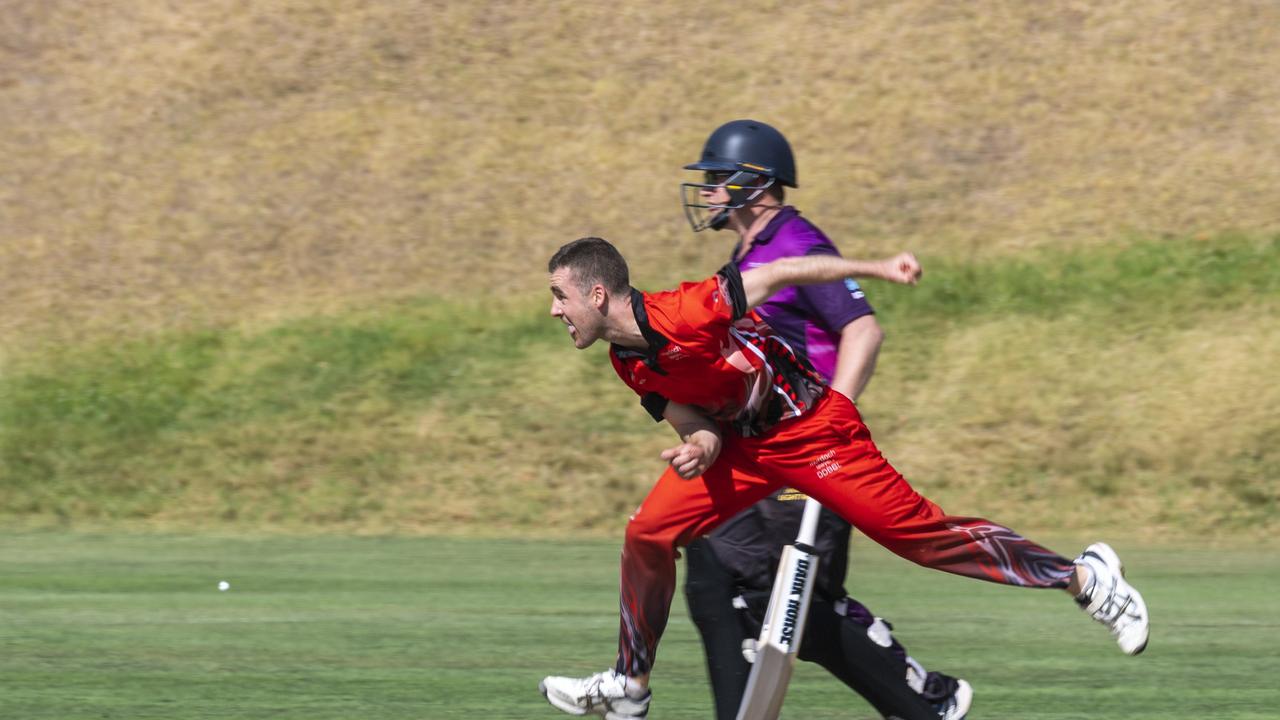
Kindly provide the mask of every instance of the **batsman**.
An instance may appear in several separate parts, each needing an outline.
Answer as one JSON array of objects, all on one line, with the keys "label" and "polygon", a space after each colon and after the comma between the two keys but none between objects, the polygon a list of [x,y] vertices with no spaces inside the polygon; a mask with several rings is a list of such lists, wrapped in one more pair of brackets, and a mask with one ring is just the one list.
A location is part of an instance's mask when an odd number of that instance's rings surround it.
[{"label": "batsman", "polygon": [[[774,568],[786,568],[780,554],[802,533],[809,502],[802,493],[780,490],[684,548],[686,600],[704,647],[717,720],[744,720],[761,708],[772,708],[785,695],[788,673],[765,669],[766,662],[747,660],[766,622],[771,592],[779,586]],[[852,527],[828,509],[820,513],[812,545],[817,551],[818,569],[806,631],[793,659],[815,662],[868,701],[883,717],[901,720],[964,720],[973,700],[973,687],[965,680],[923,667],[896,638],[891,624],[849,594],[845,586]],[[788,188],[798,188],[797,162],[788,139],[774,127],[755,120],[741,119],[722,124],[707,137],[697,161],[683,168],[703,174],[702,181],[681,183],[682,205],[694,233],[710,229],[736,242],[728,259],[743,271],[782,257],[841,254],[821,229],[786,200]],[[754,311],[828,382],[828,392],[839,392],[856,403],[873,376],[884,335],[864,288],[851,281],[784,289]],[[773,686],[760,682],[767,675]]]},{"label": "batsman", "polygon": [[853,403],[838,392],[829,392],[823,378],[781,338],[772,334],[752,310],[785,287],[864,277],[915,285],[923,269],[909,252],[882,261],[859,261],[830,256],[787,257],[742,272],[731,262],[712,277],[664,292],[645,293],[631,287],[626,262],[615,246],[600,238],[583,238],[562,246],[549,261],[551,315],[561,321],[578,350],[606,339],[615,372],[640,396],[643,407],[656,419],[668,421],[681,441],[660,455],[670,464],[628,522],[621,556],[619,650],[614,667],[584,678],[546,677],[539,686],[550,704],[572,715],[596,714],[611,720],[646,718],[651,700],[648,682],[675,590],[677,550],[781,487],[795,487],[834,511],[874,541],[919,565],[992,582],[1031,588],[1058,588],[1069,592],[1092,617],[1110,628],[1124,652],[1137,655],[1147,645],[1148,617],[1142,597],[1124,579],[1120,560],[1106,543],[1093,543],[1073,561],[986,519],[949,515],[912,488],[879,452]]}]

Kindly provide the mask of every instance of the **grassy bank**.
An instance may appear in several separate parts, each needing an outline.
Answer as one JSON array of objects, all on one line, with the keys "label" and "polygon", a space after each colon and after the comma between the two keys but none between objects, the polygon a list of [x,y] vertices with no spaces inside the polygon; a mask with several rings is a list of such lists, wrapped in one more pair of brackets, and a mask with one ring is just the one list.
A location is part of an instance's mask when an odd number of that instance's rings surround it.
[{"label": "grassy bank", "polygon": [[589,233],[638,242],[631,255],[642,270],[698,266],[724,253],[689,235],[675,203],[675,190],[711,129],[732,118],[751,117],[779,126],[796,150],[801,186],[792,196],[836,238],[884,252],[904,243],[931,253],[1015,253],[1030,246],[1092,246],[1130,231],[1145,235],[1280,229],[1273,190],[1280,185],[1280,56],[1274,44],[1280,8],[1267,0],[1205,3],[1146,0],[1051,3],[850,0],[793,7],[775,3],[600,2],[456,3],[395,0],[358,4],[301,0],[200,2],[8,2],[0,43],[0,352],[42,336],[111,335],[268,315],[305,316],[313,307],[353,296],[381,300],[438,292],[473,295],[481,284],[537,286],[520,274],[528,254],[543,256],[563,241]]},{"label": "grassy bank", "polygon": [[[661,468],[655,454],[669,442],[669,429],[650,423],[630,393],[613,378],[602,348],[575,353],[539,297],[487,303],[428,301],[390,303],[252,329],[229,327],[159,334],[112,344],[71,345],[12,361],[0,379],[0,511],[10,520],[36,524],[129,521],[186,527],[328,528],[370,532],[587,532],[616,530]],[[954,512],[979,512],[1025,528],[1123,527],[1148,533],[1269,534],[1274,527],[1280,471],[1280,391],[1275,382],[1280,346],[1280,238],[1223,237],[1206,240],[1161,240],[1076,252],[1048,251],[966,264],[926,259],[926,281],[917,289],[869,288],[889,336],[876,379],[862,401],[863,410],[883,450],[915,483]]]},{"label": "grassy bank", "polygon": [[[542,675],[597,672],[612,661],[616,636],[616,541],[569,542],[383,538],[284,538],[50,533],[0,534],[4,563],[0,588],[0,673],[5,679],[3,715],[27,720],[272,718],[343,719],[557,718],[536,691]],[[1260,720],[1273,717],[1278,691],[1264,679],[1276,673],[1274,600],[1280,566],[1272,549],[1121,545],[1131,577],[1144,592],[1154,620],[1151,646],[1140,659],[1122,656],[1108,637],[1058,593],[1019,591],[926,571],[858,542],[850,581],[857,597],[895,624],[896,634],[925,666],[966,677],[975,687],[974,712],[986,717],[1055,720],[1097,718]],[[710,716],[710,701],[699,646],[678,599],[654,673],[653,720]],[[814,666],[801,663],[790,690],[783,717],[870,719],[871,708]],[[221,579],[232,585],[225,593],[214,589]]]}]

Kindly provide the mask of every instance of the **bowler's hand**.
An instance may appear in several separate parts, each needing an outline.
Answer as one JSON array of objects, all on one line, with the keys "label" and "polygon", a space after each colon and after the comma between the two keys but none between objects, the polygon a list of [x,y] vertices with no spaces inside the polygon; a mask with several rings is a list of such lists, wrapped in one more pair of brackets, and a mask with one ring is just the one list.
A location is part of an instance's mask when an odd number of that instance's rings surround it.
[{"label": "bowler's hand", "polygon": [[721,447],[721,440],[718,434],[706,431],[698,431],[689,436],[687,441],[677,446],[664,450],[661,454],[661,458],[667,461],[681,478],[690,479],[700,476],[715,462]]},{"label": "bowler's hand", "polygon": [[884,266],[883,279],[900,284],[916,285],[923,273],[921,264],[913,254],[908,252],[904,252],[881,262]]}]

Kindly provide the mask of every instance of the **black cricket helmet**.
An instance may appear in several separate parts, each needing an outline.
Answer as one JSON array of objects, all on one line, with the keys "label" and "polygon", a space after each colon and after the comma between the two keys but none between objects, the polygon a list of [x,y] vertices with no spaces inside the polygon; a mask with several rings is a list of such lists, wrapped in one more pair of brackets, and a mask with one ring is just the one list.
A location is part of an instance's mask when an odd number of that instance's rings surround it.
[{"label": "black cricket helmet", "polygon": [[[703,183],[681,183],[682,203],[686,217],[695,233],[708,228],[719,230],[726,224],[730,210],[740,208],[756,200],[775,182],[791,187],[797,187],[794,156],[786,138],[772,126],[755,120],[743,119],[726,123],[715,130],[707,139],[699,161],[683,167],[688,170],[703,171]],[[727,189],[730,199],[727,205],[706,204],[700,191],[721,187]],[[758,184],[762,177],[766,182]]]}]

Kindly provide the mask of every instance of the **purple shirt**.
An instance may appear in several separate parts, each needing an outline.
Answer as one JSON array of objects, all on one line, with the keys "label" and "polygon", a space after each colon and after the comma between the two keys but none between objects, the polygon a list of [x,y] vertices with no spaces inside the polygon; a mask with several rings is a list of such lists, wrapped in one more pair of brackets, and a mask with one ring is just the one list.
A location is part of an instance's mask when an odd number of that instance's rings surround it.
[{"label": "purple shirt", "polygon": [[[800,355],[805,357],[829,383],[835,372],[840,332],[849,322],[874,312],[858,284],[852,280],[817,285],[787,288],[771,297],[756,310],[776,333]],[[800,212],[791,206],[785,206],[757,236],[748,252],[740,261],[736,260],[738,249],[734,249],[734,257],[740,270],[744,271],[780,258],[818,254],[839,255],[838,250],[818,228],[800,216]]]}]

